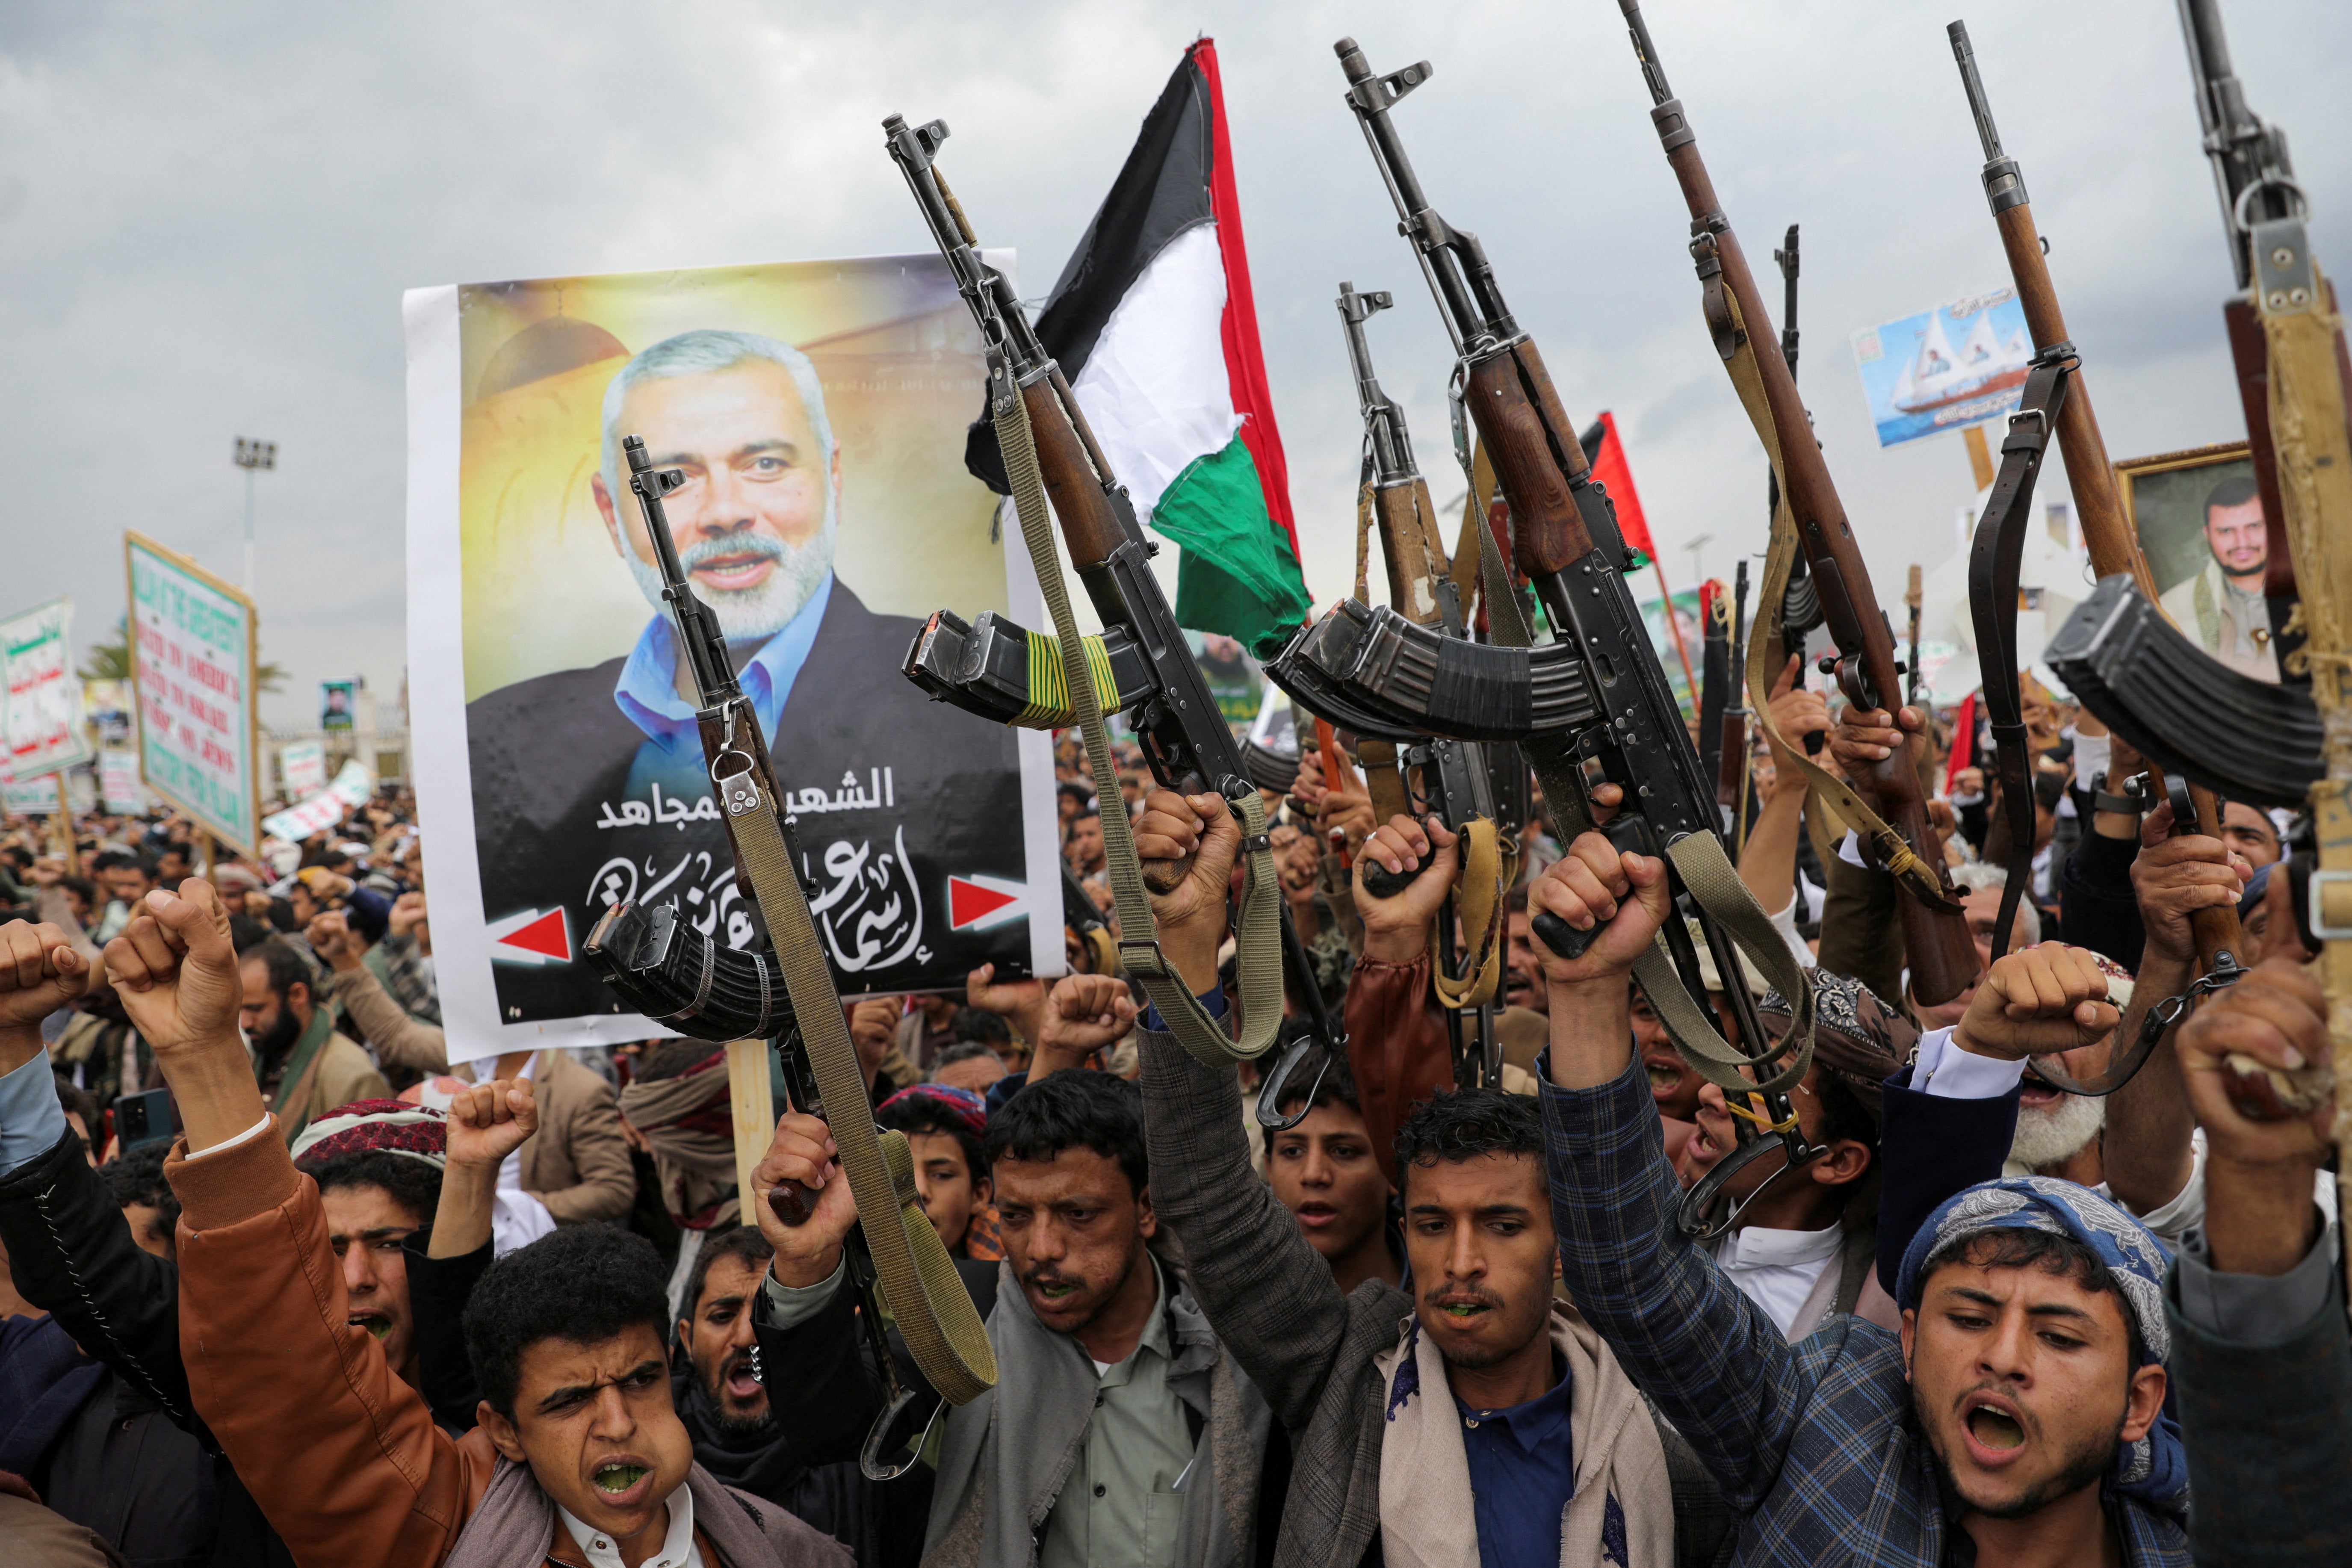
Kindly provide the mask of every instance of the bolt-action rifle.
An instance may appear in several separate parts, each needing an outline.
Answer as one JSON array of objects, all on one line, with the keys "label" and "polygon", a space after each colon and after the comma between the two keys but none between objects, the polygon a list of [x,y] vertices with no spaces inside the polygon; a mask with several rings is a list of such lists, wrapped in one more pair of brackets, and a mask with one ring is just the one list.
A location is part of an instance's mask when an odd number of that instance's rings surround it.
[{"label": "bolt-action rifle", "polygon": [[[768,951],[732,952],[695,932],[668,905],[651,910],[628,900],[606,910],[583,954],[625,1001],[693,1037],[729,1042],[730,1094],[765,1123],[773,1110],[765,1040],[776,1030],[789,1097],[795,1109],[827,1119],[861,1218],[845,1247],[851,1279],[866,1297],[866,1332],[887,1396],[860,1458],[868,1477],[889,1479],[914,1461],[902,1454],[919,1415],[936,1419],[940,1405],[919,1386],[903,1386],[883,1327],[885,1307],[936,1394],[962,1405],[994,1384],[995,1355],[971,1300],[921,1208],[903,1134],[877,1129],[837,989],[811,913],[805,867],[754,710],[739,686],[716,615],[692,592],[664,512],[663,498],[688,481],[682,469],[654,469],[642,439],[631,434],[622,444],[698,697],[697,726],[742,884],[750,889]],[[788,1226],[807,1222],[811,1195],[789,1181],[769,1194],[772,1209]],[[746,1181],[740,1196],[746,1209],[758,1200]]]},{"label": "bolt-action rifle", "polygon": [[[1780,470],[1783,500],[1809,566],[1815,598],[1838,651],[1823,663],[1851,702],[1863,709],[1895,710],[1904,696],[1894,637],[1785,361],[1771,335],[1763,300],[1715,190],[1681,102],[1670,90],[1636,0],[1620,0],[1654,103],[1652,117],[1691,215],[1691,250],[1703,288],[1703,309],[1712,337]],[[1809,778],[1909,894],[1899,904],[1914,994],[1929,1006],[1960,994],[1980,971],[1974,943],[1944,868],[1939,837],[1929,820],[1920,769],[1927,742],[1914,734],[1899,751],[1869,769],[1866,799],[1797,755]],[[1750,660],[1750,702],[1760,705],[1755,661]],[[1766,595],[1781,591],[1768,570]]]},{"label": "bolt-action rifle", "polygon": [[[2016,632],[2019,570],[2035,477],[2053,433],[2064,455],[2087,553],[2100,576],[2124,575],[2153,604],[2155,582],[2124,510],[2075,348],[2070,341],[2017,161],[2002,150],[1964,23],[1954,21],[1947,30],[1986,159],[1981,178],[2037,353],[2001,448],[2002,458],[1971,551],[1970,597],[2005,816],[2010,823],[2010,879],[1992,940],[1995,958],[2006,950],[2013,913],[2028,877],[2035,835],[2030,749],[2019,696]],[[2240,973],[2241,937],[2233,908],[2200,909],[2191,918],[2209,989],[2231,982]],[[2106,1093],[2129,1080],[2157,1043],[2143,1035],[2093,1084],[2075,1083],[2053,1059],[2037,1062],[2037,1070],[2071,1093]],[[2174,832],[2219,835],[2220,805],[2210,790],[2197,785],[2179,797]],[[2143,770],[2126,733],[2118,733],[2107,777],[2120,784]],[[2159,799],[2168,792],[2160,765],[2147,768],[2148,789]],[[2216,678],[2232,673],[2209,659],[2207,667]]]},{"label": "bolt-action rifle", "polygon": [[[1389,609],[1349,604],[1296,637],[1276,666],[1302,671],[1390,721],[1395,733],[1517,741],[1543,787],[1548,815],[1565,840],[1593,825],[1591,786],[1614,783],[1624,803],[1603,829],[1622,848],[1663,858],[1675,891],[1693,893],[1698,931],[1723,977],[1736,1045],[1727,1041],[1695,999],[1706,994],[1689,931],[1672,920],[1634,972],[1687,1061],[1730,1093],[1770,1096],[1770,1121],[1785,1142],[1751,1146],[1755,1155],[1787,1147],[1791,1170],[1811,1157],[1785,1098],[1810,1064],[1811,994],[1723,852],[1716,800],[1622,574],[1630,561],[1622,534],[1533,342],[1510,312],[1478,239],[1445,222],[1425,196],[1389,114],[1395,102],[1432,77],[1428,62],[1378,76],[1351,38],[1336,45],[1356,116],[1455,347],[1460,395],[1509,508],[1517,567],[1531,583],[1557,639],[1535,650],[1490,531],[1477,529],[1494,646],[1451,638]],[[1762,1029],[1744,977],[1742,954],[1763,969],[1797,1011],[1796,1026],[1778,1047]],[[1713,1234],[1733,1216],[1709,1217],[1727,1168],[1748,1163],[1746,1149],[1722,1163],[1686,1198],[1681,1222],[1695,1234]],[[1552,951],[1579,957],[1594,938],[1546,913],[1534,930]]]},{"label": "bolt-action rifle", "polygon": [[[928,693],[971,710],[1037,727],[1079,725],[1103,800],[1118,802],[1100,716],[1123,710],[1160,784],[1194,794],[1213,791],[1224,796],[1244,826],[1247,876],[1236,932],[1243,982],[1243,1041],[1235,1044],[1203,1014],[1160,950],[1126,818],[1111,812],[1103,819],[1110,879],[1118,903],[1121,965],[1142,980],[1164,1019],[1191,1049],[1254,1057],[1272,1047],[1286,992],[1310,1026],[1267,1075],[1256,1113],[1265,1127],[1288,1125],[1277,1113],[1287,1079],[1315,1046],[1344,1056],[1344,1038],[1328,1012],[1280,895],[1263,827],[1256,787],[1149,563],[1154,552],[1059,367],[1042,344],[1006,279],[982,258],[970,224],[933,162],[949,132],[944,121],[914,127],[895,114],[883,121],[887,150],[904,175],[981,332],[1000,438],[1018,426],[1034,447],[1034,468],[1071,561],[1106,633],[1100,640],[1076,637],[1050,540],[1028,540],[1049,605],[1055,606],[1056,634],[1034,635],[991,613],[969,626],[945,609],[933,616],[911,645],[904,672]],[[1162,892],[1181,879],[1185,867],[1154,863]],[[1016,502],[1024,496],[1023,474],[1013,473]]]}]

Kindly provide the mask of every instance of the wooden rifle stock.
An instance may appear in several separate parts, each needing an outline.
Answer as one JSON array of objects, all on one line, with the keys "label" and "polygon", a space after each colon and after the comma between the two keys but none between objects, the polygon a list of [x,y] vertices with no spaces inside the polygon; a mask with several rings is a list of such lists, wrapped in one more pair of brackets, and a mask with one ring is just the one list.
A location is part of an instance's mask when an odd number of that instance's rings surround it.
[{"label": "wooden rifle stock", "polygon": [[1021,395],[1029,417],[1043,481],[1075,568],[1082,574],[1099,565],[1129,537],[1091,458],[1091,443],[1062,394],[1059,374],[1039,377],[1022,387]]},{"label": "wooden rifle stock", "polygon": [[[1787,496],[1827,626],[1840,651],[1837,671],[1841,688],[1856,707],[1893,710],[1902,699],[1894,639],[1786,362],[1769,325],[1770,318],[1735,234],[1724,215],[1678,100],[1667,99],[1652,114],[1692,217],[1694,255],[1720,268],[1707,281],[1709,324],[1727,360],[1738,346],[1725,335],[1736,331],[1717,293],[1725,290],[1736,303],[1757,363],[1773,426],[1781,434],[1781,465]],[[1900,904],[1914,995],[1928,1006],[1952,999],[1972,984],[1982,967],[1964,917],[1906,896]],[[1944,879],[1941,840],[1929,819],[1921,768],[1927,755],[1925,736],[1911,735],[1903,748],[1854,782],[1921,860]]]},{"label": "wooden rifle stock", "polygon": [[1423,625],[1437,625],[1444,618],[1435,586],[1448,576],[1448,563],[1443,543],[1434,531],[1434,512],[1428,500],[1426,482],[1417,476],[1409,480],[1375,488],[1373,500],[1392,607],[1411,620]]},{"label": "wooden rifle stock", "polygon": [[1523,338],[1471,366],[1466,380],[1465,401],[1510,507],[1517,564],[1521,575],[1532,578],[1557,574],[1591,552],[1595,545],[1579,512],[1569,482],[1585,474],[1589,466],[1533,342]]},{"label": "wooden rifle stock", "polygon": [[[2089,559],[2097,576],[2128,574],[2141,595],[2162,610],[2151,570],[2128,521],[2082,369],[2074,370],[2055,428]],[[2035,351],[2071,342],[2029,203],[2021,201],[1995,213],[1995,220]],[[2220,905],[2195,911],[2190,921],[2203,968],[2210,971],[2223,952],[2242,963],[2245,951],[2235,907]],[[2153,799],[2167,799],[2167,784],[2161,770],[2140,757],[2119,736],[2111,739],[2110,786],[2145,770]],[[2221,829],[2220,802],[2212,790],[2192,784],[2189,789],[2203,832],[2218,837]]]}]

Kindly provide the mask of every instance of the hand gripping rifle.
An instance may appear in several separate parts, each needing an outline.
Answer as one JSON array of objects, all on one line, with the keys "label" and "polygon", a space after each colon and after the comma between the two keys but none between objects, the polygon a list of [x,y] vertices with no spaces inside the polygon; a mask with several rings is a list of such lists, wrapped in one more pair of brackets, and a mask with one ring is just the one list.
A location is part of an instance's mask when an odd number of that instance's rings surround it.
[{"label": "hand gripping rifle", "polygon": [[[808,903],[811,889],[755,712],[738,685],[717,617],[692,592],[664,514],[663,497],[687,481],[682,470],[653,468],[642,439],[633,434],[622,443],[698,695],[698,727],[742,883],[750,889],[770,946],[766,954],[721,949],[677,919],[674,909],[616,903],[599,921],[583,952],[623,998],[695,1037],[730,1040],[778,1027],[788,1092],[798,1110],[827,1118],[861,1220],[846,1249],[867,1305],[862,1315],[887,1396],[860,1458],[867,1476],[889,1479],[907,1467],[886,1462],[908,1436],[918,1391],[902,1388],[882,1325],[886,1304],[918,1366],[945,1400],[963,1405],[994,1385],[997,1369],[992,1344],[945,1249],[923,1213],[905,1135],[877,1130],[845,1013]],[[740,1055],[730,1045],[730,1081],[750,1057],[754,1083],[732,1082],[733,1096],[771,1114],[764,1047]],[[788,1225],[806,1223],[809,1194],[787,1182],[771,1192],[771,1207]],[[782,984],[788,1007],[772,994],[771,966]]]},{"label": "hand gripping rifle", "polygon": [[[1629,560],[1621,532],[1533,343],[1510,315],[1479,242],[1433,211],[1397,136],[1389,110],[1433,74],[1427,61],[1379,77],[1350,38],[1336,45],[1355,112],[1456,348],[1460,392],[1510,510],[1517,566],[1532,583],[1557,640],[1534,649],[1491,530],[1476,529],[1495,646],[1453,639],[1395,613],[1349,603],[1297,636],[1276,666],[1303,672],[1390,721],[1395,732],[1517,742],[1535,771],[1554,824],[1569,840],[1593,825],[1587,785],[1607,780],[1622,787],[1623,806],[1603,829],[1621,848],[1663,858],[1673,890],[1693,894],[1699,932],[1723,977],[1739,1045],[1727,1042],[1695,999],[1706,994],[1688,928],[1671,919],[1633,971],[1686,1060],[1738,1100],[1760,1092],[1779,1143],[1760,1139],[1721,1163],[1685,1198],[1680,1223],[1691,1235],[1717,1235],[1737,1214],[1709,1217],[1717,1195],[1732,1171],[1780,1147],[1791,1171],[1812,1158],[1786,1098],[1811,1064],[1812,998],[1801,972],[1732,868],[1718,834],[1714,780],[1701,776],[1696,754],[1622,574]],[[1743,951],[1790,1002],[1795,1024],[1778,1047],[1763,1031],[1743,975]],[[1579,957],[1594,938],[1547,914],[1534,930],[1554,952]]]},{"label": "hand gripping rifle", "polygon": [[[2030,876],[2035,834],[2031,749],[2021,710],[2016,625],[2021,560],[2035,480],[2053,434],[2064,453],[2087,551],[2100,576],[2122,575],[2153,604],[2154,581],[2126,516],[2074,344],[2070,342],[2017,162],[2003,153],[1964,23],[1955,20],[1947,29],[1986,159],[1981,177],[2036,349],[2017,411],[2009,418],[2001,459],[1971,551],[1970,605],[2010,842],[2009,876],[1992,938],[1994,958],[2007,951],[2015,912]],[[2236,954],[2242,948],[2235,910],[2227,906],[2200,910],[2190,919],[2205,973],[2196,994],[2230,984],[2243,973]],[[2036,1070],[2070,1093],[2098,1095],[2114,1091],[2136,1074],[2161,1036],[2145,1033],[2097,1080],[2075,1082],[2053,1058],[2037,1059]],[[2176,795],[2175,833],[2219,834],[2220,808],[2210,790],[2199,786]],[[2120,731],[2107,777],[2120,782],[2139,771],[2140,761]],[[2150,791],[2163,795],[2168,787],[2159,766],[2148,769]],[[2216,678],[2231,673],[2206,658],[2203,667]]]},{"label": "hand gripping rifle", "polygon": [[[969,626],[945,610],[934,616],[911,646],[905,673],[935,698],[1025,725],[1080,727],[1098,795],[1108,804],[1120,799],[1102,713],[1123,708],[1161,785],[1223,795],[1242,824],[1245,878],[1236,932],[1244,1018],[1238,1042],[1204,1011],[1160,950],[1126,814],[1107,809],[1102,820],[1108,874],[1118,909],[1121,965],[1142,983],[1171,1033],[1194,1056],[1215,1064],[1258,1058],[1273,1047],[1282,1020],[1285,990],[1310,1026],[1267,1074],[1256,1110],[1262,1126],[1290,1126],[1277,1112],[1287,1081],[1315,1046],[1344,1057],[1346,1041],[1328,1013],[1279,892],[1260,795],[1149,563],[1152,550],[1059,368],[1044,348],[1007,280],[982,258],[971,227],[933,162],[949,132],[943,121],[913,128],[895,114],[883,121],[887,142],[982,333],[992,413],[1023,531],[1055,627],[1051,637],[1028,633],[992,613]],[[1067,552],[1106,633],[1099,640],[1079,637],[1053,543],[1048,497]],[[1154,868],[1173,888],[1186,868]],[[1012,689],[1002,678],[1016,667],[1024,678]]]},{"label": "hand gripping rifle", "polygon": [[[1691,250],[1703,288],[1703,310],[1716,346],[1780,478],[1781,502],[1762,593],[1767,604],[1782,597],[1793,555],[1801,548],[1808,560],[1814,596],[1838,651],[1823,667],[1859,708],[1893,710],[1903,696],[1893,636],[1789,370],[1772,337],[1760,293],[1715,192],[1680,100],[1671,93],[1636,0],[1619,0],[1654,102],[1652,117],[1692,217]],[[1979,973],[1974,944],[1948,879],[1918,770],[1927,742],[1917,735],[1871,771],[1872,794],[1891,822],[1849,786],[1785,743],[1811,784],[1909,894],[1900,907],[1914,994],[1929,1005],[1959,994]],[[1767,725],[1766,683],[1775,672],[1763,668],[1764,638],[1751,647],[1748,672],[1751,704]]]},{"label": "hand gripping rifle", "polygon": [[[1402,775],[1395,789],[1409,814],[1433,816],[1462,836],[1461,900],[1450,895],[1433,920],[1431,936],[1433,987],[1447,1019],[1457,1086],[1498,1086],[1502,1056],[1493,1026],[1505,934],[1504,900],[1516,861],[1516,824],[1499,819],[1487,745],[1444,736],[1422,736],[1398,747],[1379,742],[1366,766],[1377,766],[1384,744]],[[1467,639],[1464,610],[1424,479],[1417,468],[1403,412],[1382,390],[1373,371],[1364,323],[1393,302],[1388,291],[1360,293],[1343,281],[1337,302],[1365,426],[1365,505],[1360,509],[1360,538],[1377,523],[1393,609],[1406,619],[1455,639]],[[1319,689],[1297,701],[1327,703],[1330,721],[1359,731],[1381,720],[1351,708],[1340,694]],[[1368,860],[1364,867],[1365,889],[1376,898],[1392,897],[1414,878]],[[1458,911],[1468,949],[1457,957],[1452,937]]]}]

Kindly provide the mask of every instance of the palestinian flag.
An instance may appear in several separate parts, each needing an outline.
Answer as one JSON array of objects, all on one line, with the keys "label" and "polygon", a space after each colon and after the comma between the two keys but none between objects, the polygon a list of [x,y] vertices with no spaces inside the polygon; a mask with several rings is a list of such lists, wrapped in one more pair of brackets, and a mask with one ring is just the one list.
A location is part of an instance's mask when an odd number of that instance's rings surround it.
[{"label": "palestinian flag", "polygon": [[[1309,614],[1281,445],[1264,370],[1213,43],[1205,37],[1192,45],[1147,118],[1133,150],[1035,321],[1036,333],[1068,377],[1094,434],[1144,523],[1180,546],[1175,615],[1185,628],[1233,637],[1260,656],[1270,656]],[[1002,493],[1007,489],[992,430],[984,420],[973,427],[967,467]]]},{"label": "palestinian flag", "polygon": [[1613,504],[1615,519],[1628,548],[1639,553],[1641,560],[1629,563],[1629,571],[1656,559],[1656,552],[1633,480],[1612,414],[1604,410],[1592,424],[1579,437],[1591,469],[1591,479],[1603,487]]}]

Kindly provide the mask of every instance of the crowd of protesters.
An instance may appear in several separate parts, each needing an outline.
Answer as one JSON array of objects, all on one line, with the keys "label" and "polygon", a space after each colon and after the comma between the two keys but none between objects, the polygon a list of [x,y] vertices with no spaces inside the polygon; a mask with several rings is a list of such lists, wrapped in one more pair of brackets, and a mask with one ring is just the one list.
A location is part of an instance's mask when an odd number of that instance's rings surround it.
[{"label": "crowd of protesters", "polygon": [[[1213,1068],[1179,1046],[1119,965],[1101,817],[1124,815],[1142,858],[1185,868],[1154,909],[1161,951],[1213,1017],[1241,1007],[1226,900],[1241,830],[1217,797],[1173,794],[1122,745],[1117,798],[1099,794],[1071,734],[1055,752],[1069,973],[845,1004],[877,1123],[905,1134],[922,1208],[988,1327],[1000,1373],[992,1392],[944,1412],[897,1479],[869,1480],[857,1456],[887,1394],[844,1252],[856,1211],[824,1121],[786,1114],[747,1194],[740,1191],[723,1047],[686,1038],[447,1060],[414,798],[390,787],[338,829],[259,862],[209,853],[174,814],[14,824],[0,853],[0,1560],[41,1563],[751,1564],[1570,1564],[2352,1563],[2352,1380],[2325,1110],[2258,1120],[2236,1074],[2297,1068],[2329,1050],[2313,952],[2289,900],[2294,823],[2231,802],[2214,837],[2097,791],[2110,743],[2095,719],[2029,688],[2038,825],[2015,947],[1959,997],[1927,1006],[1909,988],[1893,879],[1857,852],[1790,758],[1759,741],[1738,871],[1808,978],[1816,1049],[1790,1100],[1812,1161],[1747,1163],[1723,1188],[1731,1218],[1704,1241],[1676,1225],[1681,1194],[1760,1135],[1758,1112],[1689,1068],[1630,970],[1672,909],[1660,863],[1528,821],[1512,842],[1494,1085],[1458,1089],[1429,935],[1461,873],[1457,837],[1435,819],[1378,818],[1356,766],[1304,741],[1261,778],[1282,894],[1347,1047],[1290,1079],[1284,1130],[1261,1124],[1255,1067]],[[1980,769],[1949,767],[1949,715],[1833,712],[1790,668],[1772,703],[1780,733],[1830,732],[1827,760],[1853,777],[1926,729],[1947,857],[1985,958],[2011,857]],[[2092,1079],[2195,974],[2197,910],[2237,908],[2250,975],[2202,1001],[2112,1096],[2069,1093],[2032,1060]],[[786,1179],[814,1190],[807,1223],[787,1226],[761,1196]],[[1595,935],[1572,961],[1533,934],[1547,912]],[[1797,1010],[1753,980],[1756,1016],[1777,1036]],[[1405,879],[1383,899],[1362,878],[1375,861]]]}]

